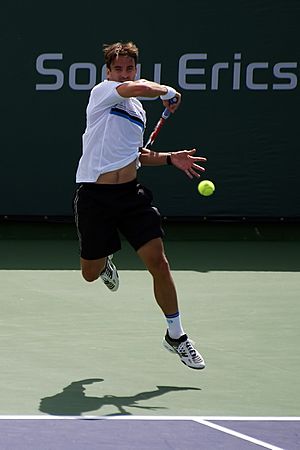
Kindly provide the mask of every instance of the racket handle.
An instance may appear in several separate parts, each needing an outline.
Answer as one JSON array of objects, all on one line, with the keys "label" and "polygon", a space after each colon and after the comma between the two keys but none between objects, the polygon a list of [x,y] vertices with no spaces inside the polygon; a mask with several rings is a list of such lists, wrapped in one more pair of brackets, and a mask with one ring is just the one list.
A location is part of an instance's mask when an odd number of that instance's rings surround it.
[{"label": "racket handle", "polygon": [[[171,114],[171,113],[168,108],[165,108],[165,109],[162,114],[162,118],[164,119],[168,119]],[[174,97],[173,98],[169,100],[169,104],[171,105],[172,104],[177,103],[178,100],[176,96]]]}]

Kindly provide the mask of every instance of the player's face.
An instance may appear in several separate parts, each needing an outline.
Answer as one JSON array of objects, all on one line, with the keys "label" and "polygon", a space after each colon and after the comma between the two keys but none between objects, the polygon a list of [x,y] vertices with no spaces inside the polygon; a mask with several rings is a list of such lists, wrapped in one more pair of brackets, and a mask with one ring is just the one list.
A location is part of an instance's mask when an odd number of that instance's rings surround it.
[{"label": "player's face", "polygon": [[114,60],[111,65],[110,69],[107,67],[107,79],[111,81],[123,82],[128,81],[134,81],[136,76],[137,70],[134,59],[128,56],[120,56]]}]

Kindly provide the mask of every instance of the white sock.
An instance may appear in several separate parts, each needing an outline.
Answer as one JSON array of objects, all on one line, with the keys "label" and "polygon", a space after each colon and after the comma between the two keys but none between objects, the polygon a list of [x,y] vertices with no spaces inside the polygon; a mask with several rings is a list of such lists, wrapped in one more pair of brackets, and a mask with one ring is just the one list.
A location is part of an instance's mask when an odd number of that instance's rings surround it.
[{"label": "white sock", "polygon": [[168,329],[169,336],[173,339],[177,339],[184,335],[185,333],[182,327],[181,320],[179,312],[177,312],[177,313],[169,315],[165,315],[167,321]]}]

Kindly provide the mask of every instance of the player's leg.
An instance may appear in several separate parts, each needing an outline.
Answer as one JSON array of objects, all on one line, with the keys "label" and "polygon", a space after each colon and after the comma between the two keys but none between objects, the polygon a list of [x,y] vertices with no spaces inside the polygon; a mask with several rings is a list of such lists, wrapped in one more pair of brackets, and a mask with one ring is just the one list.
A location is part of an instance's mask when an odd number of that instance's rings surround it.
[{"label": "player's leg", "polygon": [[172,315],[178,312],[178,306],[177,295],[174,281],[170,271],[169,264],[164,251],[163,243],[161,238],[157,238],[151,240],[142,246],[137,252],[139,256],[142,260],[153,278],[154,295],[158,304],[166,316],[167,315]]},{"label": "player's leg", "polygon": [[124,214],[121,215],[118,224],[120,230],[134,249],[135,249],[149,271],[153,278],[154,294],[157,302],[167,318],[172,324],[172,332],[174,337],[184,334],[180,322],[176,290],[175,285],[170,270],[168,261],[165,254],[162,239],[164,233],[161,227],[161,219],[159,211],[152,204],[152,194],[150,190],[141,184],[132,184],[132,188],[128,194],[127,198],[123,200],[124,208]]},{"label": "player's leg", "polygon": [[115,266],[112,261],[113,254],[107,257],[94,260],[88,260],[80,257],[82,275],[85,280],[89,282],[92,282],[96,280],[100,277],[106,286],[112,291],[116,291],[119,286],[119,278],[117,270]]},{"label": "player's leg", "polygon": [[153,277],[154,294],[157,302],[165,315],[168,326],[168,330],[164,339],[164,346],[174,353],[178,355],[183,363],[193,368],[198,369],[205,367],[203,359],[194,347],[182,328],[178,306],[176,290],[173,278],[170,271],[169,263],[165,254],[162,240],[163,232],[161,228],[161,223],[159,211],[152,204],[152,194],[150,190],[139,184],[133,185],[128,194],[127,201],[123,200],[124,209],[126,205],[126,213],[122,214],[118,223],[119,228],[126,238],[136,251]]},{"label": "player's leg", "polygon": [[204,359],[194,346],[192,341],[188,337],[182,329],[180,317],[178,309],[178,303],[175,285],[170,271],[169,264],[164,251],[163,243],[161,237],[150,241],[143,245],[137,252],[151,274],[153,278],[155,299],[165,315],[168,323],[168,329],[163,342],[164,347],[171,352],[177,354],[183,363],[189,367],[195,369],[203,369],[205,365]]},{"label": "player's leg", "polygon": [[111,291],[117,291],[119,284],[119,279],[117,270],[115,266],[112,262],[112,254],[120,249],[120,239],[117,231],[113,224],[107,211],[107,204],[110,200],[111,194],[110,189],[106,189],[106,185],[86,184],[88,185],[81,185],[77,190],[74,199],[74,212],[76,224],[80,247],[80,260],[83,279],[89,282],[95,281],[100,277],[102,280]]},{"label": "player's leg", "polygon": [[104,269],[106,264],[106,258],[102,258],[94,260],[91,260],[85,259],[81,257],[80,259],[82,276],[86,281],[91,282],[92,282],[98,279],[101,273]]}]

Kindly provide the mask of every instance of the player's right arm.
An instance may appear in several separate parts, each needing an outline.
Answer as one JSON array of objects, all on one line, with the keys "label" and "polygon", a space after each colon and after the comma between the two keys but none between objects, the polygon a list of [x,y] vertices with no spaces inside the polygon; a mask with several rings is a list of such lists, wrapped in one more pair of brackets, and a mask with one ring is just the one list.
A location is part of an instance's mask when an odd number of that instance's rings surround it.
[{"label": "player's right arm", "polygon": [[162,85],[155,82],[143,79],[133,81],[127,81],[120,84],[117,88],[118,91],[121,96],[126,98],[133,97],[143,97],[154,98],[158,96],[167,94],[168,88],[164,85]]},{"label": "player's right arm", "polygon": [[180,103],[181,99],[181,94],[174,89],[164,85],[151,81],[143,79],[134,81],[130,81],[122,83],[116,88],[118,92],[121,96],[126,98],[133,97],[139,97],[154,98],[160,96],[168,96],[168,92],[172,92],[172,97],[176,96],[178,101],[170,106],[169,99],[162,99],[164,106],[168,108],[173,113],[178,107]]}]

